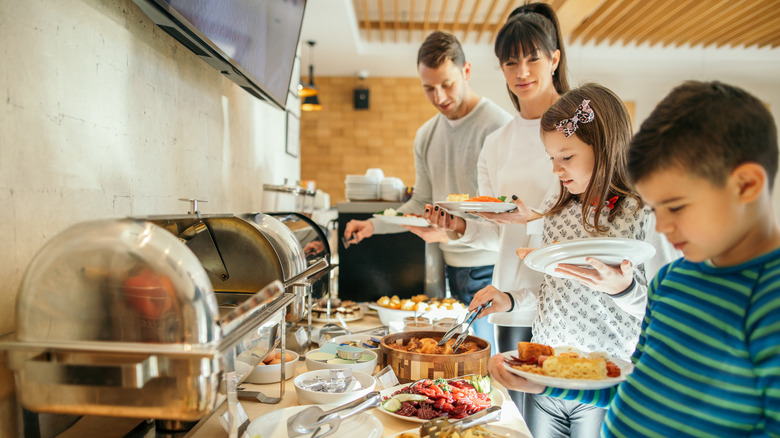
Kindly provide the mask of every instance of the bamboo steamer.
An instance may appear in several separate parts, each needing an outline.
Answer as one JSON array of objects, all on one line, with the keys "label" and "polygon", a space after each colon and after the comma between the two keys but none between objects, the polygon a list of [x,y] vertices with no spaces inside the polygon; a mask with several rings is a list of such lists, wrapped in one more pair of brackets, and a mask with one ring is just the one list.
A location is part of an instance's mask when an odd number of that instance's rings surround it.
[{"label": "bamboo steamer", "polygon": [[421,354],[394,349],[389,345],[395,345],[399,339],[405,346],[412,337],[423,338],[441,339],[443,332],[439,331],[408,331],[385,336],[380,343],[380,361],[383,368],[390,365],[395,373],[400,383],[408,383],[422,379],[451,378],[473,374],[486,375],[488,362],[490,355],[490,345],[485,339],[469,335],[464,342],[475,342],[480,349],[473,352],[453,355]]}]

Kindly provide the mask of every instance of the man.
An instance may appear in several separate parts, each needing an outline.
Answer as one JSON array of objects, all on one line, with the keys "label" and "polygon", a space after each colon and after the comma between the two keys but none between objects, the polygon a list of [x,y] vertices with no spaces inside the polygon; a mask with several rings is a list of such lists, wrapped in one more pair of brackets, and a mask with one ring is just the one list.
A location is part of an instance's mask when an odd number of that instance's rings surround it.
[{"label": "man", "polygon": [[[424,123],[417,131],[414,143],[416,178],[412,198],[396,210],[403,213],[422,214],[426,204],[442,201],[451,193],[477,195],[477,160],[486,136],[511,120],[511,116],[490,100],[478,95],[468,86],[472,66],[466,61],[461,45],[452,34],[436,31],[429,35],[419,49],[417,62],[419,75],[424,92],[439,113]],[[446,267],[447,279],[452,296],[468,305],[476,292],[490,284],[497,252],[473,248],[447,239],[444,230],[434,227],[420,227],[404,226],[427,242],[440,242]],[[345,237],[355,244],[375,234],[397,233],[397,227],[372,220],[364,221],[351,220],[345,227]],[[493,327],[483,319],[474,324],[476,334],[494,344]]]}]

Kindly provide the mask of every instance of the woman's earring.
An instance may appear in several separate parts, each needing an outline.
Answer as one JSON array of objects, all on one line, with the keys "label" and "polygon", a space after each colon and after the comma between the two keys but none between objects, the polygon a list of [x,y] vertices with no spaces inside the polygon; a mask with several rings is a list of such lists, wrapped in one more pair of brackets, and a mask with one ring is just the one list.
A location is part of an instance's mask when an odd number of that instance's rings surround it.
[{"label": "woman's earring", "polygon": [[552,75],[554,78],[555,74],[555,70],[552,71]]}]

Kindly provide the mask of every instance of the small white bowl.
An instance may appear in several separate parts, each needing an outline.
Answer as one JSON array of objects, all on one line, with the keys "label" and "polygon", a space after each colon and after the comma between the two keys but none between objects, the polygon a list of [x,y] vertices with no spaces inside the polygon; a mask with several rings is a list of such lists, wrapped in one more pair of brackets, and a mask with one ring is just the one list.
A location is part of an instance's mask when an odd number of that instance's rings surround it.
[{"label": "small white bowl", "polygon": [[[280,381],[281,368],[281,364],[276,364],[266,365],[261,362],[243,381],[250,383],[264,384],[278,382]],[[295,367],[300,356],[294,351],[287,349],[286,353],[292,356],[291,360],[285,363],[285,380],[288,380],[294,376],[295,371]],[[278,347],[274,352],[279,352],[281,351]]]},{"label": "small white bowl", "polygon": [[305,357],[305,363],[308,370],[339,369],[349,369],[360,372],[372,374],[376,368],[378,357],[377,353],[373,350],[369,349],[364,349],[364,353],[373,356],[371,360],[354,364],[333,364],[325,362],[317,361],[310,359],[310,355],[314,353],[319,353],[321,349],[316,349],[308,352]]},{"label": "small white bowl", "polygon": [[374,390],[376,382],[373,376],[367,373],[356,371],[352,371],[352,375],[360,382],[361,389],[346,393],[330,393],[311,391],[300,387],[301,382],[315,378],[329,378],[331,369],[322,369],[303,373],[296,377],[293,381],[298,398],[298,402],[302,405],[309,404],[326,404],[341,405],[357,399],[364,396]]}]

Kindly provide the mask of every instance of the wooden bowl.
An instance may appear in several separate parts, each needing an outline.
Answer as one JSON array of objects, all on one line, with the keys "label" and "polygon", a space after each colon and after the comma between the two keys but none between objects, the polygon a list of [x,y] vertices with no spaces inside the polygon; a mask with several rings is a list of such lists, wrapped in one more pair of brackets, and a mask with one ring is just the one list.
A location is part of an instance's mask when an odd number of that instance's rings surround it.
[{"label": "wooden bowl", "polygon": [[384,337],[381,342],[379,359],[382,369],[389,364],[397,376],[400,383],[408,383],[422,379],[451,378],[473,374],[486,375],[488,362],[490,355],[490,344],[484,339],[474,336],[468,336],[464,342],[475,342],[480,349],[474,352],[451,355],[424,354],[402,351],[391,347],[400,339],[405,346],[412,337],[439,339],[444,335],[442,331],[410,331],[393,334]]}]

